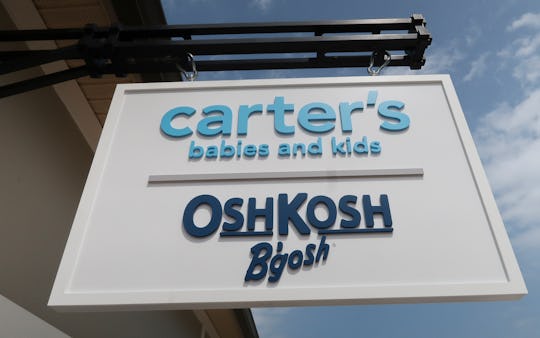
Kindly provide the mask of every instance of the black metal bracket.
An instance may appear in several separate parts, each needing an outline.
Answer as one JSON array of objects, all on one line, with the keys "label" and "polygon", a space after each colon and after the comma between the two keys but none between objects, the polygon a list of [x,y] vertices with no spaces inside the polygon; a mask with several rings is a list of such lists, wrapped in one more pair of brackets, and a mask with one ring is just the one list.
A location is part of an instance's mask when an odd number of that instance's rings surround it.
[{"label": "black metal bracket", "polygon": [[187,52],[195,55],[197,71],[211,71],[355,67],[365,67],[369,65],[372,53],[376,52],[375,66],[381,66],[385,50],[392,56],[389,66],[407,66],[411,69],[420,69],[425,63],[424,53],[432,39],[422,15],[415,14],[405,19],[379,19],[309,22],[238,24],[181,25],[141,27],[126,27],[118,25],[107,28],[88,25],[81,29],[63,29],[0,31],[0,42],[44,40],[75,40],[73,45],[51,50],[21,50],[0,52],[0,75],[60,60],[84,60],[86,65],[10,84],[0,87],[0,98],[11,95],[84,76],[99,77],[105,74],[124,76],[129,73],[144,73],[177,72],[179,67],[191,71],[191,65],[188,61]]}]

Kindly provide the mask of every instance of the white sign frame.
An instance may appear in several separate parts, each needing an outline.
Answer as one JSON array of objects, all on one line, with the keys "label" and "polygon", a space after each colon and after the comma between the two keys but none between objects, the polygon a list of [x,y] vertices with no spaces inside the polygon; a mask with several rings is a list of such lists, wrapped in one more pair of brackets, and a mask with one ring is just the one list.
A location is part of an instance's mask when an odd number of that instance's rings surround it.
[{"label": "white sign frame", "polygon": [[[486,177],[449,75],[424,75],[420,76],[396,76],[255,80],[229,81],[216,81],[185,83],[118,84],[78,209],[49,301],[49,306],[63,310],[155,309],[191,309],[321,305],[464,301],[499,300],[520,299],[527,291],[524,282]],[[312,87],[356,84],[360,86],[409,85],[440,85],[443,91],[472,174],[482,203],[506,278],[497,282],[484,281],[403,285],[398,284],[346,286],[306,287],[281,288],[277,286],[256,288],[246,287],[223,290],[219,289],[133,290],[120,290],[99,292],[95,290],[71,290],[72,286],[95,203],[121,118],[126,95],[140,93],[177,91],[209,88],[246,91],[250,88],[257,88]],[[356,176],[356,172],[339,171],[323,172],[315,170],[299,173],[303,177],[327,177],[338,174]],[[212,175],[200,175],[186,179],[209,179]],[[365,170],[362,175],[379,175]],[[253,173],[251,179],[257,179],[257,173]],[[160,111],[157,115],[162,116],[166,111]],[[167,180],[167,176],[161,176],[162,180]],[[300,274],[310,274],[301,270]],[[415,168],[410,168],[415,175]]]}]

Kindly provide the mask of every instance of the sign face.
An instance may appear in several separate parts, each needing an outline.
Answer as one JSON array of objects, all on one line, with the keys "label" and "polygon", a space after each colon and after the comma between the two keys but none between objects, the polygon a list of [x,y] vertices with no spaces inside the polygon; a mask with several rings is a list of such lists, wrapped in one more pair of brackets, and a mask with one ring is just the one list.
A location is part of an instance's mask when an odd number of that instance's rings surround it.
[{"label": "sign face", "polygon": [[118,85],[52,292],[49,305],[61,308],[198,308],[352,304],[517,299],[527,291],[449,76],[401,76],[141,84]]}]

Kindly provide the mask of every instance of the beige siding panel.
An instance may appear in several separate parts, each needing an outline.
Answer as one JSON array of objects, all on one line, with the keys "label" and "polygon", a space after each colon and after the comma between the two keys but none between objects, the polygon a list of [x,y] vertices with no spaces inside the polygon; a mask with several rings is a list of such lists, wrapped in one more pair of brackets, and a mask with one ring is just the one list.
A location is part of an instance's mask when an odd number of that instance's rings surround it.
[{"label": "beige siding panel", "polygon": [[110,24],[106,13],[100,5],[95,5],[91,6],[74,7],[64,8],[43,9],[39,11],[48,28],[64,28],[71,27],[78,28],[83,26],[88,23],[93,23],[99,26],[107,26]]},{"label": "beige siding panel", "polygon": [[111,99],[113,95],[116,85],[116,83],[111,83],[107,84],[82,84],[80,85],[86,97],[91,100],[96,99]]},{"label": "beige siding panel", "polygon": [[206,310],[207,313],[215,328],[219,333],[220,337],[235,337],[239,338],[244,337],[240,327],[236,316],[233,310],[225,309],[213,309],[211,310]]},{"label": "beige siding panel", "polygon": [[102,126],[106,123],[105,122],[107,115],[105,114],[96,114],[97,117]]},{"label": "beige siding panel", "polygon": [[99,4],[99,0],[34,0],[35,6],[39,9],[64,8],[69,7],[78,7],[82,6],[95,5]]},{"label": "beige siding panel", "polygon": [[100,99],[96,100],[89,100],[89,102],[96,114],[107,114],[110,104],[111,100],[109,99]]},{"label": "beige siding panel", "polygon": [[83,60],[77,59],[75,60],[67,60],[66,62],[70,68],[79,67],[85,65],[85,62]]},{"label": "beige siding panel", "polygon": [[120,83],[127,83],[132,82],[129,77],[119,78],[118,78],[113,75],[104,75],[100,78],[92,78],[88,76],[84,77],[78,79],[79,84],[101,84]]},{"label": "beige siding panel", "polygon": [[[111,25],[111,15],[108,11],[102,0],[33,0],[34,3],[47,27],[52,29],[57,28],[81,28],[90,22],[102,27],[106,27]],[[104,122],[116,84],[120,83],[141,82],[139,75],[131,74],[124,78],[118,78],[113,75],[105,75],[100,78],[95,78],[85,77],[76,80],[101,124]],[[59,40],[55,42],[59,48],[77,44],[77,40]],[[66,60],[67,65],[71,68],[78,67],[85,65],[84,60],[76,59],[78,60]]]},{"label": "beige siding panel", "polygon": [[55,40],[58,47],[60,48],[68,46],[72,46],[78,43],[78,41],[76,40]]}]

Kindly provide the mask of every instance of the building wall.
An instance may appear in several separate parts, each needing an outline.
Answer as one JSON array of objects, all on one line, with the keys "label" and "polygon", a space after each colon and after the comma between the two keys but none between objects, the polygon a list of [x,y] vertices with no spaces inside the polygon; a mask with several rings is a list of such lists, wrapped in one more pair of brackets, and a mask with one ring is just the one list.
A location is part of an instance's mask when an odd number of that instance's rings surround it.
[{"label": "building wall", "polygon": [[[62,103],[52,88],[49,87],[14,96],[0,99],[0,294],[70,336],[83,337],[200,337],[201,325],[192,311],[114,312],[88,313],[59,313],[47,307],[47,302],[92,159],[93,153]],[[0,325],[0,337],[13,337],[18,325]],[[0,76],[0,85],[32,74],[20,72],[12,76]],[[38,337],[47,335],[42,326],[36,323],[34,335],[22,331],[18,333],[28,337]],[[0,29],[8,29],[9,18],[0,6]],[[12,307],[11,303],[2,299],[2,310],[24,311]]]},{"label": "building wall", "polygon": [[43,338],[65,338],[70,337],[52,326],[4,297],[0,296],[0,334],[2,337],[17,338],[38,337]]},{"label": "building wall", "polygon": [[[191,311],[118,312],[114,313],[57,313],[46,305],[91,162],[93,154],[69,115],[50,87],[0,100],[0,293],[4,296],[66,333],[76,337],[157,337],[200,336],[200,324]],[[4,336],[0,326],[0,336]]]},{"label": "building wall", "polygon": [[[128,312],[59,313],[47,307],[48,299],[92,159],[101,128],[95,129],[97,120],[89,108],[89,104],[76,81],[69,81],[55,86],[29,92],[0,100],[0,337],[63,337],[67,335],[79,337],[259,337],[249,310],[144,311]],[[74,7],[73,1],[0,0],[0,30],[45,28],[35,4],[40,8]],[[0,76],[0,86],[18,80],[64,69],[56,62],[29,71]],[[51,41],[14,44],[0,43],[0,50],[55,48]],[[160,11],[159,0],[152,1],[153,11]],[[123,11],[129,2],[122,2],[119,10]],[[104,4],[110,4],[108,0],[92,0]],[[144,14],[150,11],[145,7]]]}]

